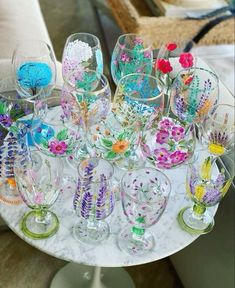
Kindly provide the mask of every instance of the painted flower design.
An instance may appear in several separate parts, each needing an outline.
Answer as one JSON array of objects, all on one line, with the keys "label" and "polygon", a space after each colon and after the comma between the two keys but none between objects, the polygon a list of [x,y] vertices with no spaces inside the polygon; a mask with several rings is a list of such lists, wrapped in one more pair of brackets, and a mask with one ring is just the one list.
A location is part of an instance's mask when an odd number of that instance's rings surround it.
[{"label": "painted flower design", "polygon": [[168,141],[169,136],[169,132],[165,130],[161,130],[157,132],[156,137],[156,142],[160,144],[167,143]]},{"label": "painted flower design", "polygon": [[56,140],[50,142],[49,145],[50,152],[51,152],[56,155],[61,155],[65,153],[67,149],[68,146],[67,145],[64,141],[60,141],[56,139]]},{"label": "painted flower design", "polygon": [[143,40],[140,38],[135,38],[134,40],[134,44],[137,45],[142,45],[143,44]]},{"label": "painted flower design", "polygon": [[36,192],[34,196],[33,201],[35,204],[39,204],[38,205],[43,203],[44,199],[44,197],[42,193],[38,192]]},{"label": "painted flower design", "polygon": [[167,50],[172,51],[173,51],[177,48],[177,44],[175,43],[168,43],[166,46]]},{"label": "painted flower design", "polygon": [[188,153],[184,152],[177,150],[179,151],[176,151],[170,155],[171,163],[176,164],[178,164],[184,162],[187,158],[187,154]]},{"label": "painted flower design", "polygon": [[154,154],[156,155],[156,159],[160,162],[167,162],[169,158],[169,153],[167,149],[163,148],[158,148],[154,150]]},{"label": "painted flower design", "polygon": [[179,141],[183,139],[185,135],[185,129],[181,126],[174,126],[173,128],[172,126],[171,134],[173,138],[175,141]]},{"label": "painted flower design", "polygon": [[12,124],[12,120],[10,116],[6,114],[0,114],[0,123],[5,127],[10,127]]},{"label": "painted flower design", "polygon": [[125,140],[119,140],[113,144],[112,147],[112,151],[116,153],[123,153],[128,149],[129,145],[129,141]]},{"label": "painted flower design", "polygon": [[144,57],[147,58],[151,58],[152,54],[151,51],[145,51],[144,53]]},{"label": "painted flower design", "polygon": [[183,53],[180,54],[179,62],[183,68],[189,68],[193,66],[194,62],[193,62],[194,60],[193,55],[191,53],[187,52]]},{"label": "painted flower design", "polygon": [[163,129],[168,129],[172,127],[174,124],[175,123],[168,118],[162,118],[164,119],[160,121],[159,124],[159,128],[165,130]]},{"label": "painted flower design", "polygon": [[158,59],[155,63],[155,70],[158,70],[164,74],[170,73],[173,69],[170,63],[170,61],[162,58]]},{"label": "painted flower design", "polygon": [[130,58],[127,53],[122,53],[121,56],[121,61],[124,62],[130,62]]}]

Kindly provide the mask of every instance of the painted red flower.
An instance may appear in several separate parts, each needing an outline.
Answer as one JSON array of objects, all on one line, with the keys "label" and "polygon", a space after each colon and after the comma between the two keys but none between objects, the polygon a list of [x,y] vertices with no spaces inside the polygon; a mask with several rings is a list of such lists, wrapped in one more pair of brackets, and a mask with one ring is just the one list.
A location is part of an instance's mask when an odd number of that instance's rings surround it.
[{"label": "painted red flower", "polygon": [[175,43],[168,43],[166,46],[167,50],[172,51],[176,49],[177,48],[177,44]]},{"label": "painted red flower", "polygon": [[160,71],[164,74],[171,72],[173,69],[169,61],[170,60],[168,60],[161,58],[157,60],[156,59],[155,66],[155,70],[159,70]]},{"label": "painted red flower", "polygon": [[181,53],[180,55],[179,62],[183,68],[188,68],[192,67],[194,63],[193,62],[194,58],[192,54],[188,52],[184,52],[186,53]]}]

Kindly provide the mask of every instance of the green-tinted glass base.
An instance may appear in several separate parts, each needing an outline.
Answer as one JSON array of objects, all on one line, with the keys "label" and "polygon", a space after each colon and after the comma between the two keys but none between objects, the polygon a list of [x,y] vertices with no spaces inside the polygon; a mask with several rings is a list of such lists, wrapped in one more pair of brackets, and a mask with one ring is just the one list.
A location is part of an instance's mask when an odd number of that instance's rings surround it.
[{"label": "green-tinted glass base", "polygon": [[191,234],[197,234],[197,235],[209,233],[213,228],[214,226],[214,220],[209,213],[205,212],[204,213],[201,217],[195,217],[194,214],[192,207],[186,207],[182,209],[181,209],[177,217],[178,222],[181,228]]},{"label": "green-tinted glass base", "polygon": [[28,237],[34,239],[44,239],[52,236],[58,231],[59,227],[59,221],[57,217],[53,212],[47,211],[46,215],[43,221],[39,221],[36,217],[37,216],[36,211],[30,211],[23,216],[21,223],[21,229],[24,234]]}]

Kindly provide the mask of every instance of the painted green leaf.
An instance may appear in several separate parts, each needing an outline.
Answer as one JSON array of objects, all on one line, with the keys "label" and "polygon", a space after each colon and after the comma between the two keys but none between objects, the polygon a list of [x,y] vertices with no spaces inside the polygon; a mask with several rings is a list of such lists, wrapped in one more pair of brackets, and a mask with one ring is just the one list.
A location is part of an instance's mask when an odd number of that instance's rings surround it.
[{"label": "painted green leaf", "polygon": [[124,140],[127,136],[127,135],[126,131],[122,132],[117,138],[119,140]]},{"label": "painted green leaf", "polygon": [[102,142],[105,147],[112,147],[113,143],[112,141],[104,138],[103,137]]},{"label": "painted green leaf", "polygon": [[2,102],[0,102],[0,114],[6,114],[7,110],[7,108],[6,103]]},{"label": "painted green leaf", "polygon": [[131,151],[129,150],[125,152],[124,155],[125,157],[129,157],[131,153]]},{"label": "painted green leaf", "polygon": [[18,130],[17,126],[12,125],[9,130],[14,133],[16,133]]},{"label": "painted green leaf", "polygon": [[105,156],[106,159],[110,160],[115,158],[117,154],[115,152],[111,151],[110,151],[106,153]]},{"label": "painted green leaf", "polygon": [[46,149],[48,149],[48,141],[43,138],[40,139],[40,144]]},{"label": "painted green leaf", "polygon": [[57,134],[56,138],[60,141],[65,140],[67,139],[68,129],[67,128],[62,130]]}]

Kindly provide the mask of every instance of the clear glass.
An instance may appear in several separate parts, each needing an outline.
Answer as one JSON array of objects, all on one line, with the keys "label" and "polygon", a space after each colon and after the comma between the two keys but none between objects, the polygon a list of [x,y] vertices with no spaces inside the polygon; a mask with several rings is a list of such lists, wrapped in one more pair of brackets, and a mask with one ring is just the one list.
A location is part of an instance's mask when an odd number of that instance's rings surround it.
[{"label": "clear glass", "polygon": [[235,118],[235,107],[231,105],[225,104],[219,104],[214,107],[214,114],[210,115],[206,117],[201,125],[202,131],[202,143],[203,147],[206,147],[209,153],[215,156],[218,156],[232,152],[234,150]]},{"label": "clear glass", "polygon": [[23,155],[27,155],[28,151],[27,140],[27,129],[25,125],[19,122],[15,127],[14,131],[2,130],[2,137],[0,137],[0,201],[6,204],[17,205],[22,202],[20,197],[18,191],[15,179],[14,170],[15,161],[18,156]]},{"label": "clear glass", "polygon": [[221,164],[220,158],[214,159],[209,157],[201,161],[201,160],[189,165],[186,180],[186,189],[188,196],[192,199],[194,203],[193,207],[185,207],[178,213],[178,221],[182,229],[192,234],[204,234],[209,232],[213,229],[214,223],[213,217],[207,209],[207,207],[214,206],[219,203],[229,190],[229,188],[233,181],[234,175],[234,163],[231,159],[226,157],[225,166]]},{"label": "clear glass", "polygon": [[77,77],[87,68],[95,71],[100,74],[104,73],[103,72],[103,57],[100,42],[98,38],[94,35],[87,33],[76,33],[71,35],[67,38],[63,53],[62,62],[62,74],[64,80],[68,80],[69,74],[70,76],[73,71]]},{"label": "clear glass", "polygon": [[152,51],[151,44],[147,43],[143,35],[129,34],[124,34],[119,37],[115,47],[112,54],[111,65],[111,72],[113,80],[117,86],[119,80],[123,77],[130,74],[137,73],[142,73],[151,74],[153,61],[153,55]]},{"label": "clear glass", "polygon": [[212,71],[201,68],[195,67],[192,73],[188,71],[182,70],[179,72],[172,85],[171,90],[171,111],[182,121],[189,123],[200,123],[205,117],[214,112],[214,107],[217,103],[219,98],[219,84],[217,75],[212,72]]},{"label": "clear glass", "polygon": [[163,108],[163,94],[159,91],[156,78],[150,75],[137,73],[135,74],[127,75],[120,80],[114,96],[111,113],[109,113],[106,119],[90,127],[89,134],[89,142],[93,150],[98,155],[107,160],[115,162],[120,168],[131,170],[143,165],[143,162],[136,153],[136,151],[139,145],[139,139],[140,133],[149,117],[159,113]]},{"label": "clear glass", "polygon": [[32,98],[36,99],[46,97],[51,94],[51,92],[55,85],[56,79],[56,59],[53,51],[51,47],[46,43],[42,41],[36,40],[29,40],[21,42],[15,49],[12,58],[13,70],[13,74],[15,78],[16,88],[20,96],[27,98]]},{"label": "clear glass", "polygon": [[77,190],[75,194],[73,202],[75,211],[79,217],[79,222],[74,225],[73,232],[75,238],[87,244],[96,244],[108,238],[110,233],[110,229],[108,225],[104,220],[106,218],[111,214],[114,208],[115,198],[112,186],[113,166],[106,160],[99,158],[88,158],[90,159],[83,160],[78,167],[78,179]]},{"label": "clear glass", "polygon": [[145,127],[141,135],[141,140],[140,145],[142,153],[148,162],[158,169],[169,169],[177,167],[188,162],[188,161],[192,156],[194,152],[196,140],[195,135],[194,126],[187,125],[185,122],[181,122],[177,117],[173,115],[169,116],[161,116],[160,114],[154,118],[150,118]]},{"label": "clear glass", "polygon": [[28,207],[32,209],[32,211],[25,213],[21,220],[21,231],[28,237],[34,239],[42,239],[47,238],[55,234],[59,227],[59,221],[56,215],[52,212],[48,210],[55,202],[60,192],[62,173],[62,167],[58,158],[50,158],[38,151],[33,151],[32,154],[40,154],[38,158],[42,159],[40,167],[35,161],[32,161],[31,153],[27,156],[23,155],[17,158],[15,166],[15,176],[19,192],[23,200]]},{"label": "clear glass", "polygon": [[148,168],[144,168],[130,172],[126,172],[121,181],[121,192],[123,211],[129,222],[132,226],[130,227],[129,225],[122,230],[118,237],[118,244],[120,249],[134,256],[138,256],[146,253],[152,250],[155,245],[154,236],[146,229],[157,223],[161,217],[165,209],[168,202],[171,189],[171,185],[169,180],[166,175],[156,169]]}]

